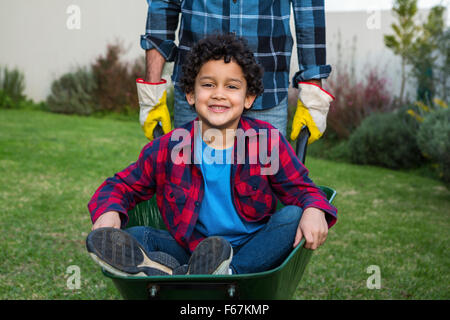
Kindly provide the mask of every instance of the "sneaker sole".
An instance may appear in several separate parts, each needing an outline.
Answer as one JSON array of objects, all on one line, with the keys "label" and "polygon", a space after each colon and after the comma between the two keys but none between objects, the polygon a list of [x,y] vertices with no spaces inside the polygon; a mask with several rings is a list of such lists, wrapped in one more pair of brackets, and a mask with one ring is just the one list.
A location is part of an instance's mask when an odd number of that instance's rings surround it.
[{"label": "sneaker sole", "polygon": [[92,231],[88,236],[86,242],[87,249],[92,259],[110,273],[121,276],[137,276],[160,275],[172,275],[173,269],[179,266],[178,262],[172,257],[166,254],[153,252],[148,254],[133,237],[124,231],[113,228],[102,228]]},{"label": "sneaker sole", "polygon": [[190,259],[188,274],[229,274],[228,271],[233,255],[233,251],[231,245],[224,239],[220,237],[209,237],[200,243],[194,251]]}]

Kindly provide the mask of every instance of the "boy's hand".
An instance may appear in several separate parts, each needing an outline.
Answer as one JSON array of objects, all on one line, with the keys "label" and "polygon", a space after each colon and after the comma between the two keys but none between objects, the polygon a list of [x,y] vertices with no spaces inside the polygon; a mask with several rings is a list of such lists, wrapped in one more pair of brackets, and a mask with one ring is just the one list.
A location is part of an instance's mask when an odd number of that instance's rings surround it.
[{"label": "boy's hand", "polygon": [[105,227],[111,227],[115,228],[120,229],[121,224],[121,220],[118,212],[114,211],[110,211],[104,213],[97,219],[92,228],[92,230]]},{"label": "boy's hand", "polygon": [[325,218],[325,213],[319,209],[310,207],[305,210],[304,211],[299,223],[293,247],[296,247],[300,242],[303,236],[305,237],[306,241],[305,248],[314,250],[324,243],[327,237],[328,231],[328,225]]}]

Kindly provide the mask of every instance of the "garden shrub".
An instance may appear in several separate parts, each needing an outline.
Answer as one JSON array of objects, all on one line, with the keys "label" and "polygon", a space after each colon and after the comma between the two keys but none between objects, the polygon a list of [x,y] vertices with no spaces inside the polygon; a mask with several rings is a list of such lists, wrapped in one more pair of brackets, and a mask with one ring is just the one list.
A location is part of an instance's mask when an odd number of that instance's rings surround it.
[{"label": "garden shrub", "polygon": [[[317,157],[329,160],[335,161],[346,162],[350,162],[350,154],[348,146],[348,140],[324,139],[322,138],[309,145],[308,146],[307,153],[309,157]],[[295,143],[292,144],[295,145]]]},{"label": "garden shrub", "polygon": [[92,70],[97,82],[97,86],[94,94],[99,106],[99,110],[104,111],[124,112],[127,113],[134,110],[136,113],[139,109],[136,85],[136,79],[142,76],[145,69],[145,60],[138,59],[132,64],[122,61],[121,57],[126,51],[120,43],[108,45],[106,55],[98,57],[92,65]]},{"label": "garden shrub", "polygon": [[393,100],[387,84],[387,80],[381,76],[376,69],[369,69],[364,81],[355,81],[347,71],[341,71],[334,77],[327,80],[325,88],[331,92],[336,98],[331,104],[327,119],[327,131],[330,136],[334,136],[338,139],[347,139],[351,134],[361,123],[364,119],[373,113],[386,112],[391,112],[394,108]]},{"label": "garden shrub", "polygon": [[139,106],[136,87],[136,79],[142,76],[145,69],[145,59],[137,59],[132,63],[128,63],[121,61],[120,57],[125,51],[121,44],[108,45],[106,55],[100,55],[89,68],[79,68],[74,72],[67,73],[57,80],[54,81],[51,88],[51,93],[47,99],[48,107],[49,111],[61,113],[70,113],[82,115],[100,114],[114,112],[129,115],[133,115],[137,114],[139,110]]},{"label": "garden shrub", "polygon": [[419,166],[424,161],[416,141],[416,135],[411,133],[409,121],[405,115],[398,113],[378,113],[371,115],[365,119],[349,138],[348,145],[351,161],[360,164],[367,164],[378,165],[394,169],[403,168],[411,168]]},{"label": "garden shrub", "polygon": [[25,89],[25,77],[23,73],[17,69],[10,70],[6,67],[0,69],[0,108],[8,108],[6,109],[16,108],[20,107],[21,102],[25,99],[24,91]]},{"label": "garden shrub", "polygon": [[62,77],[54,81],[51,86],[51,93],[47,99],[48,110],[52,112],[70,114],[89,115],[97,110],[97,104],[93,94],[97,87],[94,75],[91,71],[85,68],[78,68],[76,71],[64,74]]},{"label": "garden shrub", "polygon": [[5,91],[0,89],[0,110],[1,108],[6,109],[11,109],[16,107],[16,104],[11,98]]},{"label": "garden shrub", "polygon": [[450,182],[450,108],[441,109],[426,116],[418,131],[417,140],[420,149],[425,157],[429,158],[432,162],[436,163],[439,174],[445,182]]}]

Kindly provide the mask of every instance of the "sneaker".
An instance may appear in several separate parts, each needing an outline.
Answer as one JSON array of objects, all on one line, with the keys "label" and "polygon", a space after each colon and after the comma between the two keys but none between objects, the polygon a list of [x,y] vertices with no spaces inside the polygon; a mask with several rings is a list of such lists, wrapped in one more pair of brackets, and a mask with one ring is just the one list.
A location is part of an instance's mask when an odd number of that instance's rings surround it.
[{"label": "sneaker", "polygon": [[92,259],[109,272],[119,276],[143,276],[172,275],[174,269],[180,267],[178,261],[170,255],[163,252],[154,252],[148,253],[133,236],[122,230],[114,228],[100,228],[91,232],[86,239],[86,247]]},{"label": "sneaker", "polygon": [[180,265],[180,266],[173,269],[173,271],[172,275],[186,275],[188,271],[188,265],[186,264],[182,265]]},{"label": "sneaker", "polygon": [[187,274],[204,274],[229,275],[229,266],[232,260],[233,252],[231,245],[227,240],[221,237],[208,237],[200,243],[194,251],[189,261],[189,265]]}]

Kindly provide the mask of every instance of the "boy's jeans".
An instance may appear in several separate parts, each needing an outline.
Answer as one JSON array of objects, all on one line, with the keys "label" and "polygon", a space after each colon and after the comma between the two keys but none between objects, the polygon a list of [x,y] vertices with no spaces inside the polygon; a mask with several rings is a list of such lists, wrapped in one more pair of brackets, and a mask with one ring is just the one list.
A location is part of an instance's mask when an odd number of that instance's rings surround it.
[{"label": "boy's jeans", "polygon": [[[275,267],[282,263],[292,250],[294,240],[299,222],[302,215],[302,208],[295,206],[286,206],[272,215],[266,225],[260,230],[248,241],[242,245],[233,248],[233,258],[230,266],[234,273],[243,274],[265,271]],[[182,265],[188,263],[191,254],[178,244],[175,240],[167,231],[155,229],[151,227],[146,227],[140,226],[127,229],[126,231],[133,235],[146,250],[150,252],[155,251],[163,251],[173,256]]]}]

